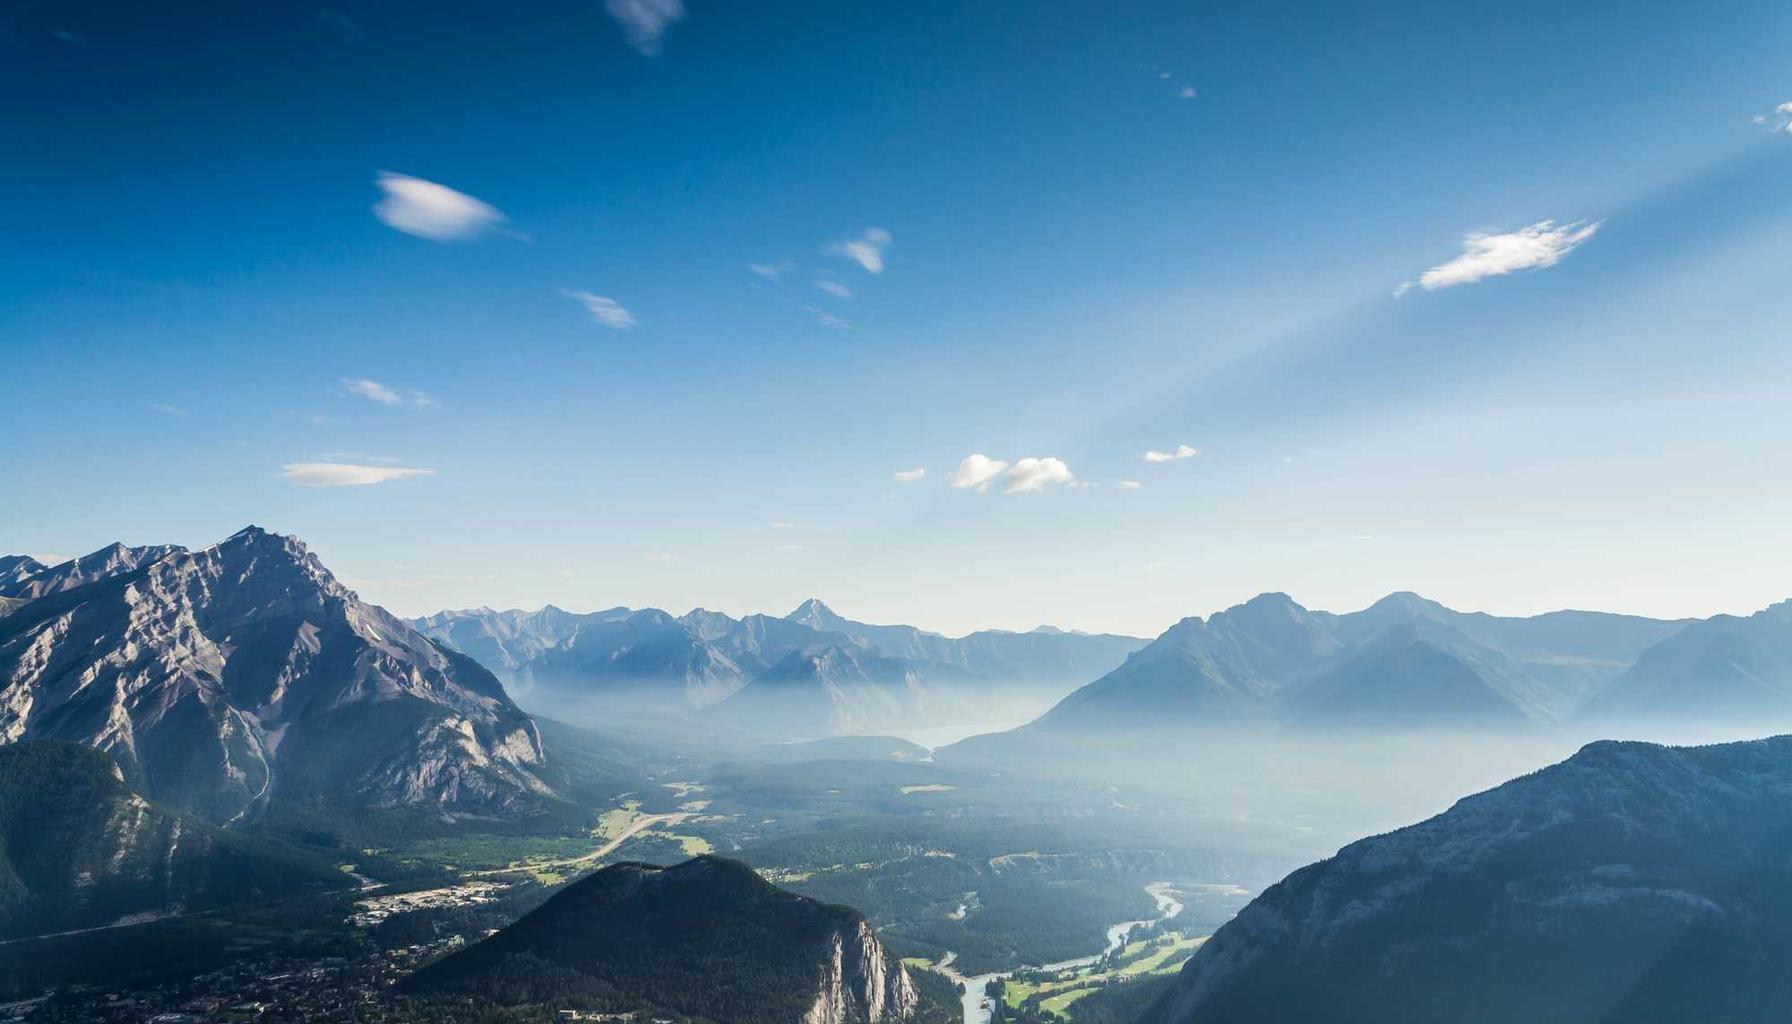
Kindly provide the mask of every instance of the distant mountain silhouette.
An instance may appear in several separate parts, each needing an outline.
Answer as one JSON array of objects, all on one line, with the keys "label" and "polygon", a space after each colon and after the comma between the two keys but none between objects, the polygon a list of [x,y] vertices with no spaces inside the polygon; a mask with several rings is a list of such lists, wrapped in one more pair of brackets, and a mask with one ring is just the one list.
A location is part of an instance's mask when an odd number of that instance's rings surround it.
[{"label": "distant mountain silhouette", "polygon": [[[1138,728],[1273,722],[1305,727],[1457,727],[1520,728],[1565,720],[1592,694],[1623,673],[1644,650],[1677,634],[1686,623],[1589,612],[1559,612],[1522,619],[1458,612],[1408,592],[1392,594],[1365,609],[1342,615],[1306,609],[1284,594],[1270,592],[1205,619],[1184,618],[1109,673],[1076,691],[1018,734],[1115,734]],[[973,746],[1000,743],[998,738],[981,738]]]},{"label": "distant mountain silhouette", "polygon": [[897,729],[975,718],[984,702],[1024,695],[1038,705],[1119,664],[1143,640],[1045,629],[1024,633],[986,630],[955,639],[904,625],[871,625],[846,619],[812,598],[787,616],[749,615],[738,619],[701,608],[676,617],[660,610],[619,608],[582,615],[547,607],[538,612],[474,610],[436,613],[413,621],[426,634],[495,666],[528,699],[556,707],[701,712],[705,719],[782,739]]}]

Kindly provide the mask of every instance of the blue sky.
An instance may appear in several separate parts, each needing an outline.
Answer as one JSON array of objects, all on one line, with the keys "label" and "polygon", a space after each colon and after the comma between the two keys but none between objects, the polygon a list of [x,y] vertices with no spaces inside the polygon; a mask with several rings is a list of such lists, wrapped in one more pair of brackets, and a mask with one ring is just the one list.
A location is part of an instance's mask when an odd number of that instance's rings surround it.
[{"label": "blue sky", "polygon": [[0,447],[0,549],[66,557],[113,540],[207,544],[250,522],[297,534],[365,595],[406,614],[474,604],[783,611],[814,594],[852,616],[953,630],[1043,623],[1147,633],[1273,588],[1339,610],[1408,588],[1461,607],[1519,613],[1573,606],[1673,615],[1750,610],[1792,594],[1792,353],[1785,273],[1792,264],[1792,11],[1780,4],[1263,5],[779,4],[585,0],[524,5],[180,3],[174,11],[79,3],[27,4],[0,20],[0,324],[11,444]]}]

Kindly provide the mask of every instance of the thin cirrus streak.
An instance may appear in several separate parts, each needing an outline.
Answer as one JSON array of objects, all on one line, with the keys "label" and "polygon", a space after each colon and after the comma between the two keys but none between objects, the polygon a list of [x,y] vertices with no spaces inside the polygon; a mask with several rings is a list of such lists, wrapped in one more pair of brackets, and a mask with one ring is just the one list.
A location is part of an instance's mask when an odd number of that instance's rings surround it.
[{"label": "thin cirrus streak", "polygon": [[434,475],[436,471],[432,469],[330,462],[300,462],[283,464],[281,477],[299,486],[316,487],[366,486],[397,480]]}]

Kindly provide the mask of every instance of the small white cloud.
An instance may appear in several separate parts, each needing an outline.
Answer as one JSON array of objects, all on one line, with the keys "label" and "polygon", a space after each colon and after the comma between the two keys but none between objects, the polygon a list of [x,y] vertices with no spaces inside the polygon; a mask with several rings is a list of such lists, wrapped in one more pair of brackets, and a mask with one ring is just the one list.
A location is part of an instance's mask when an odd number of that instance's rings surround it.
[{"label": "small white cloud", "polygon": [[774,521],[769,524],[770,529],[785,530],[794,528],[795,524],[787,521]]},{"label": "small white cloud", "polygon": [[1757,115],[1752,119],[1755,124],[1776,132],[1785,132],[1792,133],[1792,100],[1777,106],[1771,115]]},{"label": "small white cloud", "polygon": [[1115,488],[1125,490],[1137,490],[1142,488],[1142,484],[1137,481],[1127,480],[1123,480],[1116,483]]},{"label": "small white cloud", "polygon": [[394,480],[433,475],[436,470],[330,462],[301,462],[283,465],[281,476],[296,485],[313,487],[360,486],[377,484]]},{"label": "small white cloud", "polygon": [[1393,290],[1392,294],[1393,298],[1398,299],[1404,296],[1413,286],[1414,282],[1410,281],[1404,281],[1397,285]]},{"label": "small white cloud", "polygon": [[1008,468],[1007,462],[990,458],[981,454],[973,453],[962,460],[950,479],[950,485],[955,488],[986,488],[989,482]]},{"label": "small white cloud", "polygon": [[1554,220],[1545,220],[1513,232],[1471,232],[1463,238],[1463,252],[1456,258],[1429,269],[1419,276],[1417,283],[1426,290],[1434,290],[1478,282],[1490,277],[1553,266],[1596,233],[1603,221],[1580,221],[1559,225]]},{"label": "small white cloud", "polygon": [[559,576],[566,578],[571,578],[575,576],[574,570],[569,569],[560,569],[555,573]]},{"label": "small white cloud", "polygon": [[653,56],[661,52],[665,32],[673,24],[684,18],[685,12],[682,0],[606,0],[605,7],[608,14],[623,27],[629,44],[643,55]]},{"label": "small white cloud", "polygon": [[187,415],[185,410],[170,404],[162,403],[150,403],[149,408],[153,411],[165,415],[183,417]]},{"label": "small white cloud", "polygon": [[427,408],[434,407],[437,403],[436,397],[426,392],[413,390],[408,393],[413,405],[422,408]]},{"label": "small white cloud", "polygon": [[392,228],[416,236],[439,242],[452,242],[471,239],[504,222],[506,218],[499,210],[478,199],[442,185],[419,178],[382,171],[375,182],[385,195],[372,207],[376,217]]},{"label": "small white cloud", "polygon": [[819,279],[814,282],[815,287],[829,294],[841,299],[852,299],[853,293],[845,284],[829,279]]},{"label": "small white cloud", "polygon": [[343,378],[340,383],[350,393],[381,404],[394,406],[403,404],[404,399],[394,390],[374,380],[362,378]]},{"label": "small white cloud", "polygon": [[784,275],[796,269],[795,265],[790,261],[786,260],[775,263],[749,263],[746,268],[751,272],[766,279],[776,281]]},{"label": "small white cloud", "polygon": [[854,262],[871,274],[880,274],[885,267],[884,254],[892,242],[892,235],[881,227],[871,227],[866,229],[860,237],[836,243],[829,248],[830,252]]},{"label": "small white cloud", "polygon": [[1026,457],[1017,460],[1004,475],[1003,494],[1037,492],[1052,484],[1073,484],[1075,479],[1069,468],[1062,460],[1055,457]]},{"label": "small white cloud", "polygon": [[923,466],[911,469],[898,470],[893,473],[893,477],[897,482],[906,484],[918,481],[925,477],[927,471]]},{"label": "small white cloud", "polygon": [[831,328],[849,330],[853,328],[852,322],[820,308],[805,305],[800,308],[823,326]]},{"label": "small white cloud", "polygon": [[625,330],[637,326],[637,322],[632,313],[614,299],[581,290],[562,290],[563,295],[582,304],[594,321],[612,329]]},{"label": "small white cloud", "polygon": [[794,552],[803,550],[803,546],[795,544],[788,544],[784,545],[778,545],[773,549],[779,552]]},{"label": "small white cloud", "polygon": [[1155,71],[1158,80],[1169,85],[1177,97],[1184,100],[1191,100],[1196,98],[1197,92],[1194,87],[1186,84],[1172,71],[1159,69],[1156,65],[1143,65],[1149,69]]},{"label": "small white cloud", "polygon": [[1182,460],[1194,457],[1199,454],[1196,449],[1186,444],[1182,444],[1172,451],[1147,450],[1142,457],[1144,461],[1152,463],[1159,463]]},{"label": "small white cloud", "polygon": [[1023,457],[1011,463],[975,453],[963,459],[949,480],[950,486],[961,489],[972,488],[986,492],[990,483],[998,479],[1003,482],[1002,493],[1007,494],[1038,492],[1051,485],[1081,486],[1065,463],[1057,457]]}]

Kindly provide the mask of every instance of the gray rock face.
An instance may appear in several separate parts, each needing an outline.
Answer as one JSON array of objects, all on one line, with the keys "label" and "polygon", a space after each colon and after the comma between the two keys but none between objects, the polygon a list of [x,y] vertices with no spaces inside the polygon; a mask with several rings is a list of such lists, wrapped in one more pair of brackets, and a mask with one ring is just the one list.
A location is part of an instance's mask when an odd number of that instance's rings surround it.
[{"label": "gray rock face", "polygon": [[34,558],[24,555],[0,555],[0,597],[14,596],[14,591],[26,580],[49,568],[45,564]]},{"label": "gray rock face", "polygon": [[1560,764],[1464,800],[1430,821],[1349,845],[1332,859],[1302,869],[1263,893],[1201,948],[1145,1024],[1305,1021],[1356,1022],[1534,1022],[1782,1020],[1792,980],[1792,736],[1709,747],[1672,748],[1640,743],[1597,742]]},{"label": "gray rock face", "polygon": [[[132,571],[164,556],[184,549],[170,545],[127,547],[119,542],[92,553],[52,566],[44,566],[25,556],[8,556],[16,561],[9,571],[4,563],[0,563],[0,597],[32,599],[59,592],[112,576]],[[36,566],[35,571],[22,572],[30,566]]]},{"label": "gray rock face", "polygon": [[829,942],[829,955],[824,964],[815,1002],[803,1016],[803,1024],[844,1024],[902,1019],[914,1012],[918,998],[912,982],[904,969],[886,954],[868,924],[861,920],[853,928],[834,933]]},{"label": "gray rock face", "polygon": [[534,723],[511,703],[498,681],[466,657],[440,649],[402,620],[357,599],[296,540],[251,527],[204,551],[114,548],[104,560],[77,559],[86,582],[47,591],[0,620],[0,742],[56,738],[107,750],[123,767],[127,782],[151,798],[219,823],[234,823],[280,799],[353,808],[427,807],[444,816],[526,810],[552,795],[536,773],[544,758]]}]

